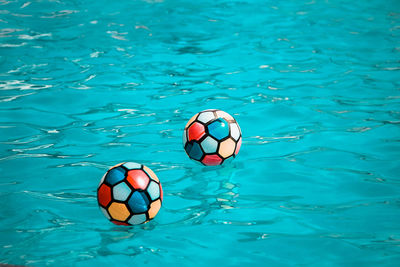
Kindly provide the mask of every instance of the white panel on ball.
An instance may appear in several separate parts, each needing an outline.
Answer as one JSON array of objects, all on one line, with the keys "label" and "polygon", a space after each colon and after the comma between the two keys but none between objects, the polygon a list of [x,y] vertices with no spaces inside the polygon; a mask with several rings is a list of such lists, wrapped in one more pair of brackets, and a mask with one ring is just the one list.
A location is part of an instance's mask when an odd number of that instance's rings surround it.
[{"label": "white panel on ball", "polygon": [[207,123],[208,122],[215,118],[214,113],[210,111],[208,111],[200,113],[199,118],[198,116],[197,120],[203,123]]}]

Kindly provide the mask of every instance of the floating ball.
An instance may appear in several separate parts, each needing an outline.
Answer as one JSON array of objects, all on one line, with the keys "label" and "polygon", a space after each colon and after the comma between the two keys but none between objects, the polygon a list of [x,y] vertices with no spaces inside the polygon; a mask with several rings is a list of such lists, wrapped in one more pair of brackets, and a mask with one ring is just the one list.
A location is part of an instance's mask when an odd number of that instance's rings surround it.
[{"label": "floating ball", "polygon": [[190,158],[205,165],[221,165],[227,160],[235,158],[240,149],[242,140],[240,127],[234,118],[226,112],[214,109],[202,111],[193,116],[188,122],[185,127],[183,135],[183,143],[185,151]]},{"label": "floating ball", "polygon": [[135,225],[145,223],[154,218],[158,212],[162,204],[163,197],[163,193],[160,181],[153,171],[147,167],[141,164],[132,162],[125,162],[110,168],[102,178],[97,191],[97,198],[100,209],[107,218],[116,225]]}]

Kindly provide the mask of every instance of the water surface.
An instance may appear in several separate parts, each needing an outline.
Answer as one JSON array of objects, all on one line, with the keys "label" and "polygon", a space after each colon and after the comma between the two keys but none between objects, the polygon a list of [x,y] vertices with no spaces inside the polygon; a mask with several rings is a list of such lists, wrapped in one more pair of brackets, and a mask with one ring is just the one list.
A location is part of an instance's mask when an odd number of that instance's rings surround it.
[{"label": "water surface", "polygon": [[[0,4],[0,180],[0,262],[33,266],[95,266],[112,265],[233,266],[238,265],[277,266],[400,266],[400,72],[400,2],[395,0],[347,1],[342,0],[268,1],[130,1],[2,0]],[[96,187],[104,172],[111,166],[124,161],[136,161],[151,167],[163,182],[164,204],[156,219],[145,225],[129,228],[115,226],[107,221],[96,206]],[[226,110],[237,119],[243,131],[243,145],[238,157],[229,165],[213,168],[197,165],[188,159],[181,145],[182,129],[192,115],[208,107]]]}]

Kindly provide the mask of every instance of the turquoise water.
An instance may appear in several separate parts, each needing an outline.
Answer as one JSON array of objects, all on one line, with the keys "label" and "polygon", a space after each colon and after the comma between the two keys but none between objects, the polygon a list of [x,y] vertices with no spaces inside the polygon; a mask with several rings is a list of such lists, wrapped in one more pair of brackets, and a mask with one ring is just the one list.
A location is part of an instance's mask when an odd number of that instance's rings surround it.
[{"label": "turquoise water", "polygon": [[[237,266],[400,266],[400,2],[395,0],[349,1],[329,0],[283,1],[95,1],[4,1],[0,2],[0,178],[0,262],[33,266],[101,266],[105,265],[138,266]],[[160,178],[164,191],[163,207],[155,219],[147,224],[131,228],[116,226],[107,221],[97,207],[96,188],[104,172],[111,166],[124,161],[140,162],[152,168]],[[243,133],[242,149],[233,163],[220,167],[203,167],[189,160],[181,145],[183,127],[193,114],[207,108],[223,109],[233,115],[240,125]]]}]

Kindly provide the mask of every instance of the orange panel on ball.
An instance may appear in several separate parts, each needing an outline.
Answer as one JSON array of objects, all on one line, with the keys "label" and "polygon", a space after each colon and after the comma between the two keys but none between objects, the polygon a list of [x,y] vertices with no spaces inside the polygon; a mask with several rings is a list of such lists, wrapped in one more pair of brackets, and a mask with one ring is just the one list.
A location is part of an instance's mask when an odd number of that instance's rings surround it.
[{"label": "orange panel on ball", "polygon": [[158,200],[156,201],[152,203],[151,202],[150,208],[148,212],[149,214],[149,218],[151,219],[155,217],[161,207],[161,202],[162,201]]},{"label": "orange panel on ball", "polygon": [[110,170],[114,168],[116,168],[123,164],[124,163],[119,163],[115,165],[110,168]]},{"label": "orange panel on ball", "polygon": [[235,142],[231,139],[230,138],[224,141],[220,144],[219,153],[222,157],[226,158],[232,155],[234,155],[233,154],[235,150]]},{"label": "orange panel on ball", "polygon": [[228,121],[231,122],[235,121],[234,120],[234,118],[229,114],[223,111],[219,110],[217,111],[216,112],[216,113],[218,117],[219,118],[223,118]]},{"label": "orange panel on ball", "polygon": [[102,184],[99,189],[98,192],[98,200],[101,206],[106,207],[109,203],[111,200],[111,188],[105,184]]},{"label": "orange panel on ball", "polygon": [[197,114],[193,116],[188,122],[185,127],[186,130],[187,126],[188,128],[190,124],[197,118],[198,114]]},{"label": "orange panel on ball", "polygon": [[124,221],[129,217],[130,213],[125,204],[114,202],[113,202],[109,208],[109,210],[108,208],[109,213],[113,219],[121,221]]},{"label": "orange panel on ball", "polygon": [[188,137],[189,141],[195,140],[199,140],[205,133],[205,129],[203,125],[197,122],[194,123],[194,124],[189,127],[188,132]]},{"label": "orange panel on ball", "polygon": [[151,178],[156,181],[159,182],[159,180],[155,173],[149,168],[147,166],[143,166],[144,171],[151,177],[149,178]]},{"label": "orange panel on ball", "polygon": [[136,189],[140,189],[145,190],[149,182],[149,178],[145,172],[141,170],[132,170],[128,171],[127,181]]}]

